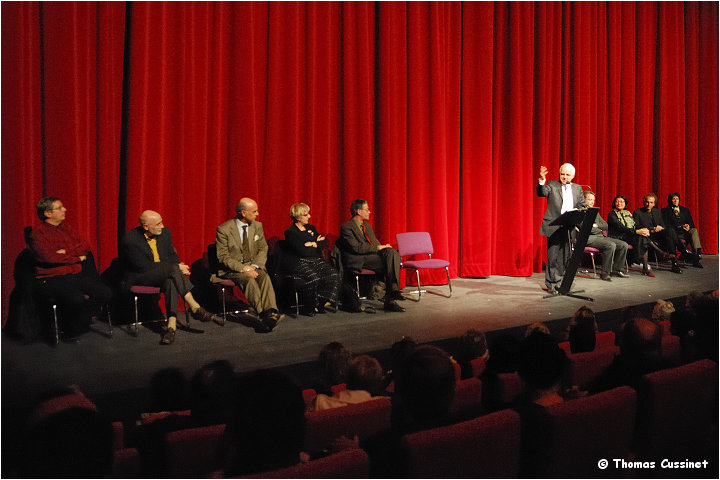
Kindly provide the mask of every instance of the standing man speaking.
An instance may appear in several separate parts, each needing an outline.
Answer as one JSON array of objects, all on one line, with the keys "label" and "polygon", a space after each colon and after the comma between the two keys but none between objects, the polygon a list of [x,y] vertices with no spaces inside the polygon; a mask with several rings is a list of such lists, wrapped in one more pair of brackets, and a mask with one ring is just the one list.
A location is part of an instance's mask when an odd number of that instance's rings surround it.
[{"label": "standing man speaking", "polygon": [[581,185],[571,183],[576,173],[573,164],[565,163],[559,168],[559,181],[546,181],[548,170],[546,166],[540,166],[540,176],[536,191],[538,197],[548,197],[547,208],[544,215],[539,233],[547,237],[547,259],[545,275],[545,282],[549,292],[554,295],[559,294],[558,290],[563,279],[564,269],[570,255],[570,251],[567,227],[550,224],[568,210],[586,207]]}]

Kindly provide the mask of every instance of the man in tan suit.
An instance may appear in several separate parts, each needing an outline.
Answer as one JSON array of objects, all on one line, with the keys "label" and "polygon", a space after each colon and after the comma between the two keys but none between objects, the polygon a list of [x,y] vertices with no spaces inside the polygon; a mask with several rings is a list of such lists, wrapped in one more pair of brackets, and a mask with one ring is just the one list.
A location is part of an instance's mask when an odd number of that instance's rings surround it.
[{"label": "man in tan suit", "polygon": [[256,220],[258,214],[258,204],[250,198],[242,198],[236,208],[237,216],[219,225],[216,234],[216,242],[217,258],[219,263],[218,276],[224,278],[233,280],[242,290],[251,305],[259,314],[260,319],[268,331],[273,329],[284,316],[278,312],[274,291],[269,274],[265,270],[268,248],[264,235],[262,224]]}]

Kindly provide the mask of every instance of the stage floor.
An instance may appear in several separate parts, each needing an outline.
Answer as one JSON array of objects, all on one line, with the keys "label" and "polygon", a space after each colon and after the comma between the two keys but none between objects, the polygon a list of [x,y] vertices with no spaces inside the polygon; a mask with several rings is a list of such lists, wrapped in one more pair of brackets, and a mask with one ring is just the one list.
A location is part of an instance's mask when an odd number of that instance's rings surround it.
[{"label": "stage floor", "polygon": [[[573,288],[584,289],[583,295],[595,298],[593,303],[568,297],[543,298],[544,275],[539,273],[529,277],[493,276],[485,279],[459,278],[453,280],[453,295],[450,299],[432,295],[423,295],[421,302],[404,301],[405,313],[385,313],[380,306],[376,314],[342,312],[298,318],[286,317],[272,333],[259,334],[245,325],[229,322],[224,327],[193,321],[190,325],[205,329],[201,335],[179,330],[174,345],[159,346],[159,335],[142,326],[138,337],[129,334],[125,326],[116,327],[113,338],[105,337],[105,324],[95,324],[94,331],[83,336],[79,344],[60,344],[54,347],[44,343],[22,345],[2,336],[2,399],[4,410],[26,404],[38,393],[52,386],[72,383],[80,386],[90,396],[102,397],[145,388],[156,371],[166,367],[177,367],[189,376],[202,365],[217,359],[228,359],[240,372],[263,368],[287,367],[315,361],[321,347],[331,341],[340,341],[355,354],[384,351],[403,336],[411,336],[420,343],[435,342],[456,337],[469,328],[490,332],[527,325],[538,320],[560,325],[554,320],[567,319],[582,305],[587,304],[598,313],[629,306],[646,304],[660,298],[680,297],[693,290],[704,291],[718,289],[718,255],[705,255],[703,259],[704,269],[688,267],[679,275],[660,269],[654,279],[632,271],[628,279],[615,278],[610,282],[577,276]],[[437,290],[447,292],[447,287],[438,285]]]}]

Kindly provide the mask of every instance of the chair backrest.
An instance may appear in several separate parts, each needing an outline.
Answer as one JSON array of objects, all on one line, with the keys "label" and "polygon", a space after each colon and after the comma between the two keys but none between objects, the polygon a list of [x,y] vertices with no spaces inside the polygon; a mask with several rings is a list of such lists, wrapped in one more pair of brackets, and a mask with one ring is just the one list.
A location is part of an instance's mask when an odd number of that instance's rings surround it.
[{"label": "chair backrest", "polygon": [[138,449],[133,448],[125,448],[114,451],[114,454],[112,470],[110,478],[142,478],[141,466]]},{"label": "chair backrest", "polygon": [[[594,351],[597,351],[607,349],[611,349],[615,347],[615,334],[612,330],[607,332],[600,332],[595,334],[596,342]],[[569,341],[568,341],[558,343],[558,346],[562,349],[569,355],[572,353],[570,347]]]},{"label": "chair backrest", "polygon": [[566,370],[565,382],[567,386],[578,386],[582,389],[590,384],[607,369],[619,352],[619,347],[614,347],[601,350],[595,350],[591,352],[586,352],[567,355],[568,360]]},{"label": "chair backrest", "polygon": [[407,456],[408,478],[513,478],[518,476],[520,438],[520,416],[512,410],[502,410],[490,414],[448,426],[423,431],[403,436],[402,443]]},{"label": "chair backrest", "polygon": [[480,379],[476,378],[463,379],[456,382],[455,393],[450,409],[452,414],[464,416],[469,419],[469,415],[476,414],[480,411],[482,406],[481,402],[482,398],[482,383]]},{"label": "chair backrest", "polygon": [[239,477],[237,478],[369,478],[369,461],[367,453],[363,450],[358,448],[352,448],[315,460],[282,469]]},{"label": "chair backrest", "polygon": [[208,473],[217,469],[217,451],[225,430],[225,424],[174,431],[166,435],[166,478],[204,478]]},{"label": "chair backrest", "polygon": [[691,458],[700,457],[710,448],[717,448],[718,394],[718,371],[716,363],[706,359],[681,366],[651,373],[642,377],[638,386],[638,415],[636,445],[636,451],[641,454],[654,457],[658,456],[676,458],[684,458],[687,454]]},{"label": "chair backrest", "polygon": [[344,435],[350,438],[356,435],[362,439],[389,429],[391,424],[391,402],[389,397],[381,397],[369,401],[337,408],[310,412],[306,413],[306,429],[305,448],[309,451],[317,451],[327,448],[337,438]]},{"label": "chair backrest", "polygon": [[484,372],[486,367],[486,363],[487,363],[485,358],[476,358],[471,360],[472,377],[479,377]]},{"label": "chair backrest", "polygon": [[398,251],[401,257],[415,255],[430,254],[431,256],[434,252],[430,235],[428,232],[406,232],[396,234],[396,239],[398,246]]},{"label": "chair backrest", "polygon": [[596,477],[602,473],[598,468],[598,460],[602,458],[611,459],[627,459],[630,454],[635,423],[636,401],[636,393],[631,387],[623,386],[597,394],[550,406],[545,409],[548,416],[547,428],[534,430],[530,444],[540,449],[542,453],[537,457],[543,459],[542,471],[533,473],[539,477],[575,478],[585,478]]},{"label": "chair backrest", "polygon": [[675,335],[669,334],[662,337],[661,352],[662,357],[668,366],[676,366],[680,364],[682,355],[680,338]]}]

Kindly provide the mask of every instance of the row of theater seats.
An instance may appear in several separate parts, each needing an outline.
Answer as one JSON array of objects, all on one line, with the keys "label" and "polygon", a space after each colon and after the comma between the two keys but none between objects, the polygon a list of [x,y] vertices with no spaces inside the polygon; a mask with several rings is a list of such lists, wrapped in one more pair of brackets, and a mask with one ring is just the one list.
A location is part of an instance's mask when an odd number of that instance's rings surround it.
[{"label": "row of theater seats", "polygon": [[[648,374],[643,377],[637,392],[628,386],[546,407],[549,424],[540,431],[535,431],[531,444],[541,445],[546,467],[540,474],[545,477],[591,477],[604,476],[597,466],[599,459],[694,459],[717,450],[717,365],[708,359]],[[403,436],[402,443],[408,453],[409,478],[463,478],[518,477],[522,460],[520,445],[522,421],[516,410],[504,409],[447,426]],[[391,402],[389,398],[382,397],[367,402],[340,408],[307,413],[306,450],[317,451],[327,447],[340,435],[365,439],[390,428]],[[171,432],[166,436],[167,478],[202,478],[218,467],[212,462],[226,426],[217,425]],[[368,476],[368,458],[363,450],[352,449],[286,469],[253,476],[263,478],[362,478]],[[478,378],[458,381],[453,413],[480,411],[481,383]],[[119,478],[132,478],[141,475],[135,449],[122,448],[122,429],[119,425],[115,474]],[[611,466],[605,472],[609,477],[626,476]]]}]

